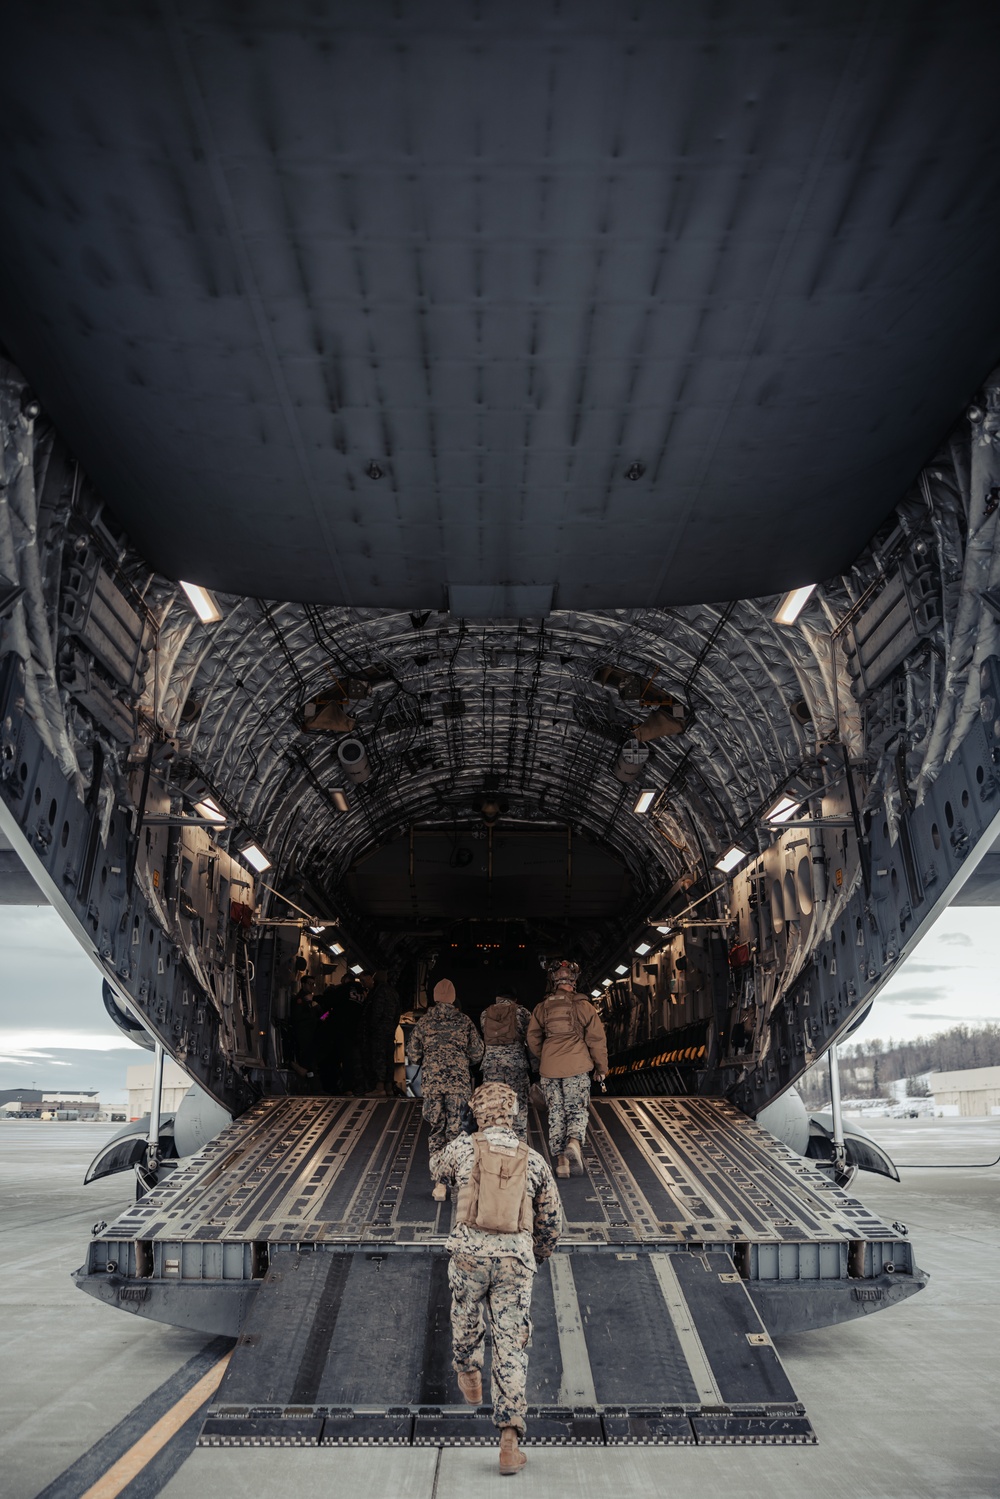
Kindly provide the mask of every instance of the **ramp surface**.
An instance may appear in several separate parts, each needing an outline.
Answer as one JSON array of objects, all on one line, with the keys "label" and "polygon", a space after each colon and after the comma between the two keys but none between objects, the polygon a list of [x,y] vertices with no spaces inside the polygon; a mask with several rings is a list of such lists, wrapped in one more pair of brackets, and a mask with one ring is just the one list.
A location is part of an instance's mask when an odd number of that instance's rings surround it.
[{"label": "ramp surface", "polygon": [[[556,1254],[536,1277],[528,1392],[528,1443],[560,1445],[810,1443],[816,1438],[728,1254],[638,1250],[632,1253]],[[451,1367],[447,1257],[441,1250],[289,1250],[276,1253],[201,1434],[202,1445],[480,1445],[498,1440],[488,1411],[462,1405]]]},{"label": "ramp surface", "polygon": [[[270,1244],[441,1243],[449,1230],[451,1207],[432,1202],[426,1136],[418,1101],[323,1098],[264,1099],[103,1231],[102,1238],[177,1242],[266,1242]],[[593,1102],[586,1152],[587,1175],[561,1184],[566,1221],[564,1245],[806,1242],[894,1238],[892,1230],[815,1168],[722,1099],[610,1098]],[[528,1140],[548,1156],[542,1119],[532,1110]]]}]

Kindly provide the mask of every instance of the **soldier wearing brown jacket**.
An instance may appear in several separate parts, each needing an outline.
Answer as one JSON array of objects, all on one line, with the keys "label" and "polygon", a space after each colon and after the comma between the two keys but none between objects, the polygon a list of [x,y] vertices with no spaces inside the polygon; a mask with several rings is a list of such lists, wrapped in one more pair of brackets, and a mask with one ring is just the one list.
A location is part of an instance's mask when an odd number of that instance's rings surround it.
[{"label": "soldier wearing brown jacket", "polygon": [[608,1065],[606,1037],[601,1019],[591,1002],[575,990],[580,966],[563,959],[549,965],[550,994],[534,1010],[526,1038],[530,1052],[540,1059],[540,1084],[548,1106],[550,1154],[555,1158],[557,1177],[582,1174],[584,1169],[582,1149],[586,1136],[590,1091],[590,1072],[598,1083],[606,1076]]}]

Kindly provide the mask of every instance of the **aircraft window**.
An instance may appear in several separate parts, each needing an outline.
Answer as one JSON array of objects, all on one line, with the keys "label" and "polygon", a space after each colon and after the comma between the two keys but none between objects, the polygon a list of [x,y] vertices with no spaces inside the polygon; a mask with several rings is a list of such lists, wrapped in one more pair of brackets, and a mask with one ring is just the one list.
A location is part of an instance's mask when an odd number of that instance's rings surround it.
[{"label": "aircraft window", "polygon": [[950,801],[945,803],[945,818],[949,829],[954,828],[954,813]]},{"label": "aircraft window", "polygon": [[940,849],[941,845],[941,839],[938,826],[935,822],[932,826],[931,831],[932,841],[935,849]]},{"label": "aircraft window", "polygon": [[961,795],[961,802],[963,809],[968,807],[970,799],[968,791],[964,788]]},{"label": "aircraft window", "polygon": [[50,804],[48,815],[48,821],[50,826],[54,825],[57,813],[57,803],[55,799],[53,799]]}]

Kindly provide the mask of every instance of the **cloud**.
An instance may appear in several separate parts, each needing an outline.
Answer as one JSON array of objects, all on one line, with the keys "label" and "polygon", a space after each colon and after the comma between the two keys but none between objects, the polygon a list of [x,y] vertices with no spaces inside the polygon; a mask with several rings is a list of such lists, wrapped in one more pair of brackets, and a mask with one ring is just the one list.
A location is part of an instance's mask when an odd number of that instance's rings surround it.
[{"label": "cloud", "polygon": [[962,1024],[980,1026],[984,1024],[984,1017],[980,1015],[965,1015],[952,1012],[922,1012],[918,1018],[922,1023],[926,1021],[939,1022],[949,1028]]},{"label": "cloud", "polygon": [[936,986],[918,987],[888,988],[879,995],[876,1002],[878,1006],[889,1005],[901,1005],[920,1006],[945,1001],[951,992],[945,984]]},{"label": "cloud", "polygon": [[937,963],[931,962],[919,963],[921,962],[906,961],[900,972],[900,977],[906,977],[910,975],[919,973],[938,974],[949,974],[960,970],[971,971],[976,970],[976,965],[945,961]]},{"label": "cloud", "polygon": [[53,1027],[41,1029],[12,1029],[0,1028],[0,1048],[13,1054],[47,1053],[53,1050],[64,1049],[87,1051],[135,1050],[139,1048],[121,1032],[101,1033],[85,1031],[74,1031]]},{"label": "cloud", "polygon": [[943,943],[956,946],[971,948],[975,945],[972,938],[968,933],[956,931],[938,933],[938,940]]}]

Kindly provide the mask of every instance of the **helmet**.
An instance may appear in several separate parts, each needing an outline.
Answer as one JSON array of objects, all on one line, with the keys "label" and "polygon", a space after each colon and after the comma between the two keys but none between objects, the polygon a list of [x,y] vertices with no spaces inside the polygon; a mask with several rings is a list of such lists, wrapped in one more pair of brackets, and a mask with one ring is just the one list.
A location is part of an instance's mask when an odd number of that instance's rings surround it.
[{"label": "helmet", "polygon": [[572,960],[561,958],[553,958],[545,962],[549,991],[554,990],[564,984],[571,984],[575,988],[580,972],[580,965]]}]

